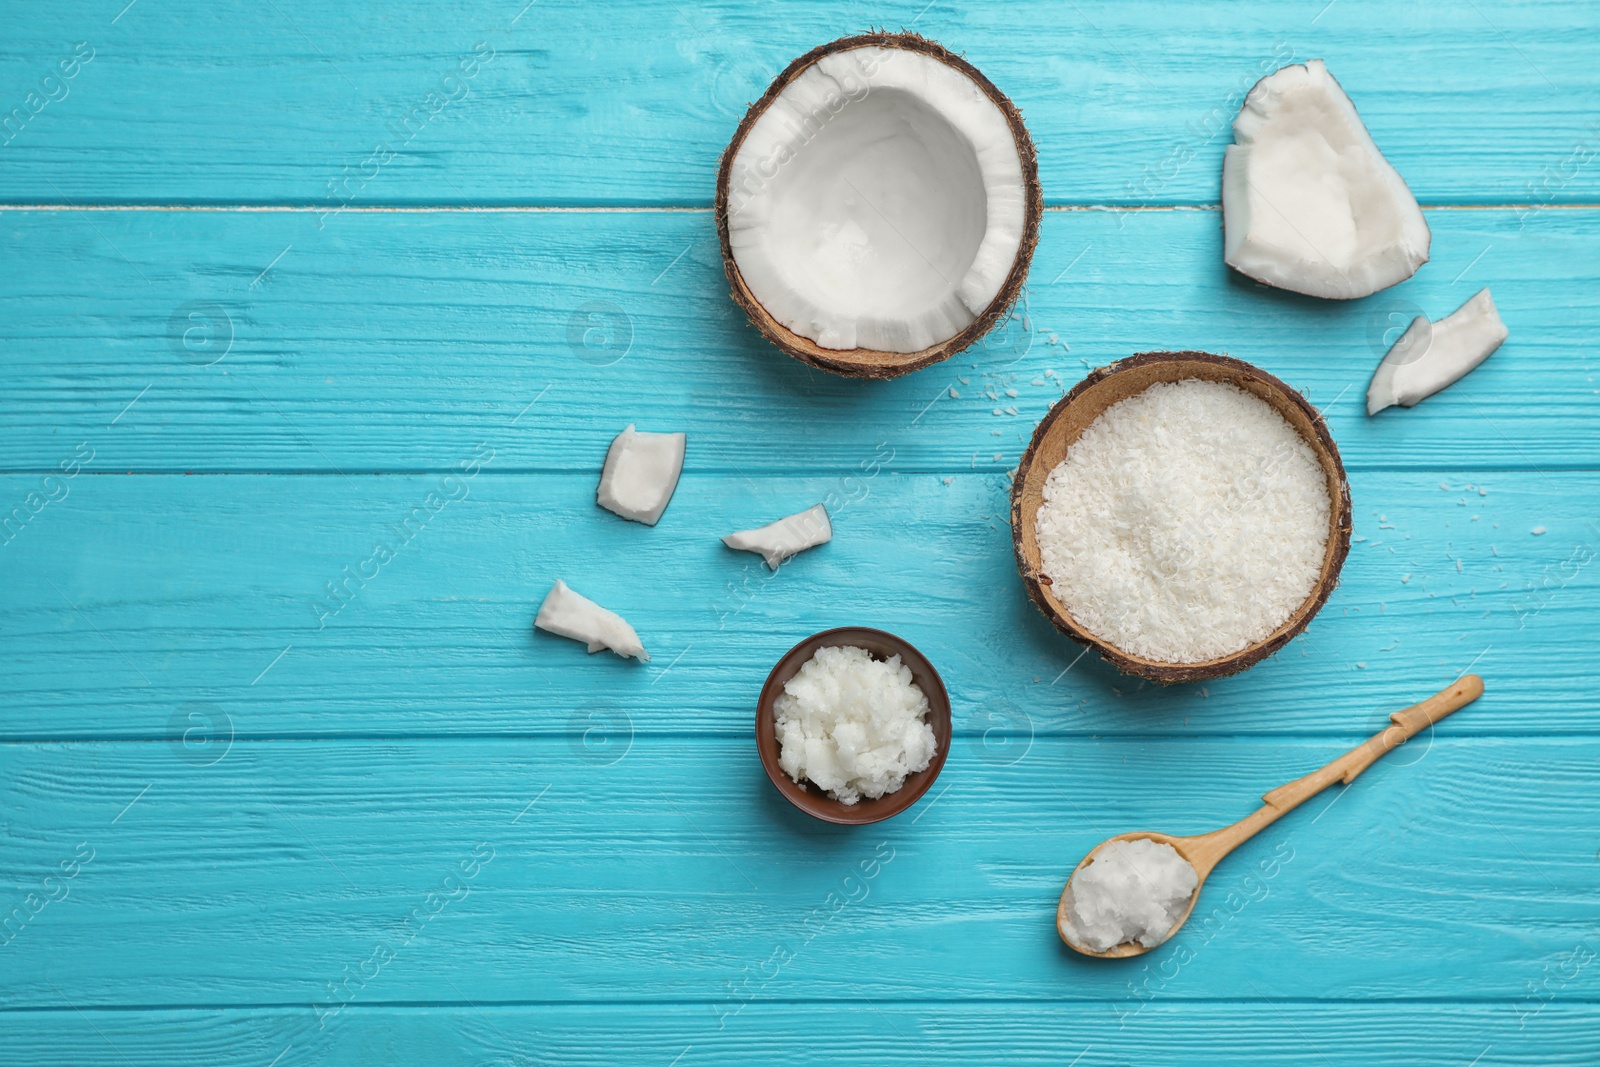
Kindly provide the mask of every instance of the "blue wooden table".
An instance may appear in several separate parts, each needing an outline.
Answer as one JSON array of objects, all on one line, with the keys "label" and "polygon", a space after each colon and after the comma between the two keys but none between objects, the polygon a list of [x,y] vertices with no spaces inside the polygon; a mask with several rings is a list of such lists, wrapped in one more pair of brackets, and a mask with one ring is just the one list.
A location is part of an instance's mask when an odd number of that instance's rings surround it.
[{"label": "blue wooden table", "polygon": [[[0,585],[0,1064],[593,1064],[1583,1064],[1600,1063],[1600,380],[1600,10],[1582,1],[1187,3],[433,1],[400,5],[78,0],[10,6],[0,33]],[[1155,689],[1080,657],[1027,603],[1010,554],[1007,478],[1039,416],[1090,367],[1156,347],[1224,351],[1266,367],[1324,407],[1351,476],[1357,531],[1342,585],[1303,638],[1245,675],[1211,685]],[[870,25],[910,26],[964,53],[1021,106],[1037,144],[1048,213],[1019,317],[965,356],[889,384],[843,381],[779,356],[727,299],[710,211],[715,163],[746,104],[795,54]],[[1346,305],[1266,291],[1225,271],[1217,206],[1221,154],[1244,90],[1281,63],[1324,57],[1428,213],[1434,259],[1401,287]],[[769,665],[802,635],[844,623],[886,627],[916,643],[944,673],[957,732],[944,774],[917,808],[874,828],[832,828],[789,809],[763,777],[750,735],[754,700]],[[1159,952],[1114,964],[1074,957],[1055,938],[1052,913],[1066,873],[1093,843],[1124,829],[1200,832],[1244,815],[1262,792],[1322,764],[1470,667],[1489,685],[1483,700],[1248,844],[1216,873],[1197,919]],[[1371,368],[1412,314],[1442,315],[1490,284],[1512,339],[1469,378],[1413,410],[1362,411]],[[607,441],[626,424],[689,434],[683,483],[658,528],[623,523],[592,502]],[[654,655],[641,666],[530,629],[537,604],[556,577],[628,617]],[[836,539],[773,574],[717,537],[828,500]]]}]

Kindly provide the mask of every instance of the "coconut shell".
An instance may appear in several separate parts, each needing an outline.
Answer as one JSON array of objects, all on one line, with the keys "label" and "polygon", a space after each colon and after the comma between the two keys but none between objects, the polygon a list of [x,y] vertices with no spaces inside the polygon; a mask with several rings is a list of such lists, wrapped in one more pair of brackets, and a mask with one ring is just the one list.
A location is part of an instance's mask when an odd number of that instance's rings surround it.
[{"label": "coconut shell", "polygon": [[[724,267],[733,301],[743,309],[752,324],[778,348],[801,362],[844,376],[872,379],[892,378],[943,361],[981,339],[1007,313],[1020,295],[1037,241],[1043,209],[1042,192],[1038,181],[1036,152],[1021,115],[1010,99],[970,63],[937,43],[913,33],[871,33],[842,38],[814,49],[792,62],[747,111],[722,155],[717,178],[715,216]],[[1016,145],[1027,192],[1022,237],[1009,274],[997,294],[969,326],[951,338],[918,352],[900,353],[865,348],[827,349],[788,329],[769,314],[746,285],[732,254],[727,217],[732,163],[753,126],[798,76],[828,55],[867,46],[915,51],[947,64],[968,77],[998,107],[1007,122]]]},{"label": "coconut shell", "polygon": [[[1124,672],[1164,684],[1201,681],[1238,673],[1269,657],[1303,631],[1334,590],[1350,547],[1352,508],[1347,478],[1336,446],[1319,412],[1299,393],[1274,376],[1244,361],[1200,352],[1145,352],[1095,370],[1054,405],[1037,427],[1016,471],[1012,492],[1011,525],[1019,571],[1030,598],[1056,628]],[[1138,394],[1155,383],[1200,379],[1230,383],[1266,401],[1306,440],[1326,477],[1330,499],[1329,528],[1322,568],[1314,588],[1296,611],[1265,639],[1228,656],[1197,663],[1170,663],[1148,660],[1119,649],[1080,626],[1054,594],[1042,567],[1035,522],[1047,476],[1065,457],[1068,449],[1098,416],[1116,402]]]}]

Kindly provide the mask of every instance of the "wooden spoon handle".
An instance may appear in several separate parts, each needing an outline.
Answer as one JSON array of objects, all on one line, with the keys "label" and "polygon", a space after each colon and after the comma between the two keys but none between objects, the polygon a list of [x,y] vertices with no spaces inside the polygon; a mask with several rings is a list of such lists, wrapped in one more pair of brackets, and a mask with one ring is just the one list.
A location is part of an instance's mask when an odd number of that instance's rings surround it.
[{"label": "wooden spoon handle", "polygon": [[1285,812],[1292,809],[1337,781],[1348,784],[1386,753],[1399,746],[1425,728],[1477,699],[1484,691],[1483,681],[1476,675],[1465,675],[1447,688],[1419,703],[1391,714],[1391,725],[1354,749],[1311,774],[1273,790],[1263,796],[1264,803]]},{"label": "wooden spoon handle", "polygon": [[1468,674],[1427,700],[1391,714],[1391,725],[1347,753],[1306,776],[1272,790],[1263,796],[1265,806],[1233,825],[1191,840],[1189,859],[1207,872],[1226,855],[1280,817],[1337,782],[1349,783],[1382,756],[1432,724],[1477,699],[1485,690],[1480,676]]}]

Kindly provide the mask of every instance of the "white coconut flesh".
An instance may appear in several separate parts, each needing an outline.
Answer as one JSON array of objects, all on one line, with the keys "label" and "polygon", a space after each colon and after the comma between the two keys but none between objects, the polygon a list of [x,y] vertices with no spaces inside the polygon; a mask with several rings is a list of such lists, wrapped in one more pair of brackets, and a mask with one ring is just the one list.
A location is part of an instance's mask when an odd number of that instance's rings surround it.
[{"label": "white coconut flesh", "polygon": [[982,314],[1000,293],[1022,245],[1027,194],[1019,149],[1005,115],[970,77],[938,59],[910,50],[861,47],[827,55],[792,80],[750,128],[730,167],[727,220],[730,249],[745,285],[770,316],[791,331],[829,350],[867,349],[897,353],[918,353],[956,336]]},{"label": "white coconut flesh", "polygon": [[1249,93],[1234,124],[1235,143],[1226,149],[1222,183],[1226,262],[1238,271],[1269,285],[1317,297],[1348,300],[1365,296],[1409,278],[1429,257],[1430,233],[1414,195],[1377,147],[1347,96],[1320,59],[1286,67],[1261,80]]},{"label": "white coconut flesh", "polygon": [[597,490],[597,504],[625,518],[652,526],[656,524],[670,501],[680,476],[685,453],[686,437],[684,433],[656,433],[635,431],[635,424],[629,424],[613,441],[609,448]]},{"label": "white coconut flesh", "polygon": [[1510,334],[1498,314],[1488,288],[1482,289],[1450,315],[1434,323],[1419,315],[1386,354],[1368,387],[1367,410],[1369,416],[1393,405],[1411,407],[1463,377],[1497,350]]},{"label": "white coconut flesh", "polygon": [[775,571],[782,562],[802,551],[831,541],[831,523],[824,504],[818,504],[804,511],[778,520],[765,526],[724,536],[722,540],[730,549],[760,553],[769,568]]},{"label": "white coconut flesh", "polygon": [[606,648],[625,658],[630,657],[647,662],[649,657],[635,631],[622,617],[575,592],[561,580],[557,580],[541,605],[535,620],[536,627],[563,637],[583,642],[591,654]]}]

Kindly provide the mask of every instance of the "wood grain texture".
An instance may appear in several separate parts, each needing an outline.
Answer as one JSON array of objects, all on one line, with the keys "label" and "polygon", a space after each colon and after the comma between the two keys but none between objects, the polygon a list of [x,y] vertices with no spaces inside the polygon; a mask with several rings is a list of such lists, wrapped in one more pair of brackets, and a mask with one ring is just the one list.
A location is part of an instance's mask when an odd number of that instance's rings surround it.
[{"label": "wood grain texture", "polygon": [[[1349,469],[1600,469],[1600,260],[1592,252],[1600,212],[1433,211],[1434,260],[1412,281],[1362,302],[1322,302],[1264,289],[1230,274],[1221,261],[1221,227],[1216,213],[1048,212],[1027,298],[1027,318],[947,364],[888,383],[851,382],[801,365],[764,342],[728,297],[710,214],[347,214],[318,233],[311,215],[205,212],[2,213],[0,229],[26,267],[0,277],[0,343],[7,349],[7,388],[0,397],[0,465],[9,470],[52,470],[81,441],[94,446],[97,470],[344,472],[450,469],[488,441],[500,470],[588,470],[623,425],[688,431],[690,469],[735,473],[852,471],[886,445],[897,470],[948,473],[1013,467],[1038,419],[1086,369],[1147,349],[1219,351],[1257,364],[1304,392],[1324,412]],[[1512,336],[1482,367],[1418,408],[1365,416],[1364,389],[1385,349],[1417,312],[1440,317],[1489,284]]]},{"label": "wood grain texture", "polygon": [[[1600,705],[1596,705],[1600,470],[1599,10],[1578,0],[1430,4],[910,4],[413,0],[384,6],[69,0],[8,10],[0,45],[0,465],[0,1063],[433,1065],[854,1063],[1591,1065],[1600,1059]],[[1010,558],[1006,475],[1047,406],[1092,367],[1158,347],[1223,352],[1262,365],[1322,407],[1351,474],[1357,534],[1341,587],[1301,640],[1247,674],[1206,687],[1144,687],[1084,658],[1027,604]],[[893,383],[843,382],[778,355],[727,298],[710,211],[715,163],[748,102],[788,60],[820,42],[873,26],[913,28],[965,54],[1020,106],[1038,147],[1047,210],[1023,316],[964,357]],[[1230,121],[1248,84],[1283,61],[1324,57],[1428,212],[1434,259],[1405,285],[1353,304],[1326,304],[1253,286],[1223,268],[1217,179]],[[841,623],[879,625],[913,640],[941,669],[956,708],[950,759],[932,792],[904,816],[862,832],[807,821],[761,775],[749,726],[766,668],[800,636]],[[1180,937],[1146,958],[1108,967],[1060,947],[1050,923],[1067,870],[1114,831],[1202,832],[1225,824],[1470,667],[1489,681],[1486,697],[1231,855]],[[1490,284],[1512,339],[1471,376],[1413,410],[1363,415],[1368,375],[1413,314],[1445,314]],[[592,504],[605,444],[626,423],[690,434],[686,478],[659,528],[624,524]],[[557,576],[632,620],[656,658],[628,664],[529,628],[537,602]],[[715,538],[829,499],[836,540],[769,573]],[[375,542],[398,549],[372,573]]]},{"label": "wood grain texture", "polygon": [[[10,931],[2,1007],[457,1003],[502,1001],[912,999],[1131,1000],[1147,981],[1162,999],[1519,999],[1558,955],[1593,941],[1600,916],[1600,870],[1594,837],[1600,742],[1457,738],[1441,727],[1428,748],[1393,754],[1325,803],[1292,814],[1218,867],[1193,918],[1161,954],[1124,967],[1076,956],[1054,938],[1053,909],[1068,870],[1093,845],[1118,830],[1206,831],[1252,810],[1263,790],[1320,765],[1344,746],[1321,739],[1038,739],[1024,759],[999,767],[958,744],[931,794],[902,817],[869,829],[825,826],[788,806],[762,774],[749,739],[637,739],[614,763],[586,757],[563,740],[392,742],[238,742],[210,767],[182,760],[169,744],[7,744],[0,752],[0,780],[11,841],[2,870],[7,885],[36,886],[80,850],[87,857],[34,917]],[[1572,975],[1564,994],[1592,1001],[1600,994],[1600,966]],[[1527,804],[1527,781],[1541,782],[1541,804]],[[28,905],[11,889],[6,912]]]},{"label": "wood grain texture", "polygon": [[[1593,202],[1600,197],[1599,145],[1600,79],[1591,51],[1600,20],[1583,0],[1510,5],[1466,2],[1399,6],[1375,0],[1296,4],[955,4],[830,2],[593,4],[578,0],[407,3],[368,10],[296,0],[260,5],[138,4],[115,19],[123,4],[77,1],[37,6],[10,28],[0,59],[0,107],[20,108],[79,40],[90,43],[95,57],[0,148],[0,201],[369,204],[710,204],[716,161],[746,106],[790,60],[821,43],[874,26],[909,27],[963,53],[1019,105],[1039,147],[1043,192],[1052,203],[1215,203],[1222,157],[1243,92],[1283,62],[1325,58],[1387,155],[1425,203]],[[463,68],[480,43],[492,60]]]},{"label": "wood grain texture", "polygon": [[[835,625],[870,625],[903,635],[932,659],[951,693],[956,732],[1002,756],[1037,735],[1331,734],[1353,740],[1471,667],[1491,681],[1487,697],[1448,725],[1450,735],[1600,732],[1595,658],[1600,474],[1358,472],[1353,477],[1356,529],[1342,584],[1302,638],[1248,673],[1205,685],[1162,688],[1118,674],[1054,631],[1027,599],[1012,556],[1006,479],[983,474],[744,478],[695,474],[691,468],[657,528],[624,522],[594,505],[596,475],[494,475],[491,466],[470,479],[423,476],[77,476],[0,551],[0,631],[9,664],[0,675],[0,738],[166,739],[191,728],[179,709],[197,701],[238,737],[565,736],[592,714],[625,715],[639,734],[749,735],[758,691],[773,663],[802,637]],[[630,620],[653,655],[650,664],[633,663],[530,628],[538,604],[557,577]],[[725,549],[719,537],[824,500],[832,511],[834,540],[770,572],[756,555]],[[4,500],[25,501],[40,477],[0,477]],[[392,563],[372,564],[378,542],[395,550]]]},{"label": "wood grain texture", "polygon": [[278,1066],[423,1062],[442,1067],[606,1066],[622,1062],[743,1067],[756,1062],[784,1067],[830,1062],[896,1065],[957,1064],[1056,1067],[1076,1061],[1078,1067],[1325,1067],[1330,1063],[1402,1063],[1419,1067],[1461,1067],[1479,1056],[1482,1064],[1536,1062],[1546,1067],[1591,1067],[1600,1052],[1596,1005],[1579,1001],[1407,1005],[1228,1002],[1213,1003],[1005,1004],[872,1002],[856,1000],[821,1004],[751,1003],[719,1029],[714,1004],[642,1005],[553,1005],[351,1009],[324,1033],[306,1034],[307,1009],[0,1013],[0,1039],[16,1067],[70,1063],[84,1067],[135,1067],[204,1062],[222,1067],[260,1067],[281,1054]]}]

